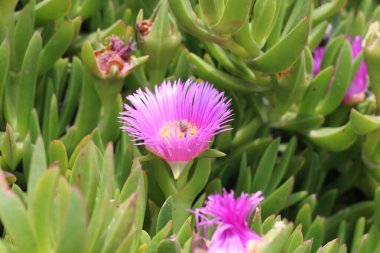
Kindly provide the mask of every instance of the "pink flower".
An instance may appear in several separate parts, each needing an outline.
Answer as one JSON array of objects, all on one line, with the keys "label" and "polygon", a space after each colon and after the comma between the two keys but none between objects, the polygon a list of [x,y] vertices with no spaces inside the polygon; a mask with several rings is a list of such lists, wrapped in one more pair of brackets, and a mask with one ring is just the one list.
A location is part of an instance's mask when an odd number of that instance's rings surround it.
[{"label": "pink flower", "polygon": [[210,143],[213,136],[219,133],[230,129],[226,123],[231,121],[232,112],[229,108],[231,101],[226,98],[223,93],[218,92],[211,84],[201,81],[199,84],[189,80],[184,83],[179,80],[172,84],[170,81],[164,82],[159,86],[155,87],[154,93],[147,88],[144,91],[140,89],[134,94],[127,97],[132,105],[124,104],[125,111],[121,113],[120,120],[126,125],[120,128],[130,134],[139,145],[145,145],[148,150],[165,159],[170,164],[183,162],[185,164],[193,159],[207,148]]},{"label": "pink flower", "polygon": [[[358,103],[364,100],[367,89],[367,72],[366,65],[364,61],[362,61],[360,66],[356,73],[352,82],[347,90],[343,99],[343,104],[349,104]],[[321,63],[325,52],[325,47],[319,47],[314,50],[313,55],[313,63],[314,67],[313,74],[315,77],[319,72],[321,67]],[[353,39],[347,38],[351,42],[351,46],[354,60],[356,59],[363,50],[361,36],[357,36]]]},{"label": "pink flower", "polygon": [[[222,195],[216,194],[209,196],[207,201],[205,201],[206,206],[202,208],[199,208],[194,211],[196,218],[196,223],[198,234],[201,238],[200,243],[202,248],[207,249],[207,253],[228,253],[232,252],[237,253],[247,253],[247,245],[249,241],[256,241],[262,238],[248,227],[248,220],[252,213],[263,199],[261,192],[250,194],[242,193],[239,197],[235,199],[233,190],[229,193],[224,189]],[[208,243],[208,234],[209,228],[215,229],[210,241]]]},{"label": "pink flower", "polygon": [[315,76],[319,73],[321,66],[322,60],[325,52],[325,48],[323,47],[319,47],[315,49],[313,53],[313,65],[314,67],[313,72],[313,76]]},{"label": "pink flower", "polygon": [[[363,101],[365,97],[365,94],[367,90],[367,70],[366,65],[364,61],[362,61],[360,66],[356,73],[352,82],[345,94],[343,101],[344,104],[348,104],[357,103]],[[353,57],[356,58],[363,50],[362,41],[360,37],[361,36],[356,36],[351,42]]]}]

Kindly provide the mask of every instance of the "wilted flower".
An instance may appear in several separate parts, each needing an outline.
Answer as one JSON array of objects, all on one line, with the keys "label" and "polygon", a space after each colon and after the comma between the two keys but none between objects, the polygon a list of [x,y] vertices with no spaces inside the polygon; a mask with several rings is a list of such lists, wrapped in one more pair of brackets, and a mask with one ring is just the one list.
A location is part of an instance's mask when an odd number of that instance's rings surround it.
[{"label": "wilted flower", "polygon": [[218,92],[211,84],[204,82],[196,83],[189,80],[184,83],[179,80],[174,82],[173,85],[170,81],[164,82],[159,86],[156,86],[154,93],[147,88],[144,91],[140,89],[134,94],[127,97],[132,105],[124,104],[125,111],[119,117],[122,123],[127,124],[121,129],[128,132],[140,145],[145,145],[148,150],[165,159],[172,168],[175,178],[177,178],[184,166],[207,148],[213,136],[219,133],[230,129],[226,123],[231,120],[232,112],[229,108],[231,101],[226,98],[223,93]]},{"label": "wilted flower", "polygon": [[115,36],[112,36],[106,39],[110,42],[108,46],[102,49],[95,51],[96,61],[99,69],[104,75],[108,75],[113,67],[116,67],[117,69],[122,75],[128,71],[130,67],[129,61],[130,61],[132,51],[135,50],[135,44],[131,38],[128,44],[126,44],[119,38]]},{"label": "wilted flower", "polygon": [[[363,101],[365,96],[365,92],[367,91],[367,70],[366,65],[363,60],[360,66],[356,73],[352,82],[347,90],[343,99],[343,104],[348,104],[357,103]],[[316,76],[320,70],[322,61],[325,51],[325,47],[319,47],[314,50],[313,55],[313,64],[314,66],[313,75]],[[355,60],[363,50],[362,44],[362,40],[360,36],[356,36],[353,40],[350,39],[352,49],[353,57]]]},{"label": "wilted flower", "polygon": [[[250,194],[242,193],[239,197],[235,199],[233,190],[229,193],[224,189],[222,195],[216,194],[210,195],[205,203],[205,207],[196,209],[194,212],[196,217],[196,224],[200,243],[202,248],[207,249],[207,253],[246,253],[247,251],[248,242],[256,241],[261,239],[259,235],[252,231],[248,226],[248,220],[252,213],[263,199],[261,192]],[[208,240],[208,232],[210,228],[215,230],[209,242]]]},{"label": "wilted flower", "polygon": [[136,58],[132,53],[135,49],[135,42],[131,38],[127,45],[123,40],[116,36],[111,36],[104,39],[110,43],[98,50],[94,50],[89,40],[83,43],[81,57],[84,65],[96,79],[98,81],[107,80],[107,87],[110,80],[115,81],[119,83],[117,90],[119,93],[121,88],[123,79],[136,68],[143,64],[148,60],[149,56],[144,56]]}]

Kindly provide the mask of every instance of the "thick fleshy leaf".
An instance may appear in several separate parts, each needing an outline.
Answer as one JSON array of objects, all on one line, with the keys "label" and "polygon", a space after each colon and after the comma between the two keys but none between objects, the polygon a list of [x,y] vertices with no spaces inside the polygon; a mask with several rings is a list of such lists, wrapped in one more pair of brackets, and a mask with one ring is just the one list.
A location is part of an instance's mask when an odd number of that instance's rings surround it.
[{"label": "thick fleshy leaf", "polygon": [[250,192],[251,188],[252,177],[251,174],[252,174],[251,169],[247,164],[247,155],[244,153],[241,160],[239,174],[238,180],[236,184],[236,187],[235,194],[239,195],[240,194],[244,192]]},{"label": "thick fleshy leaf", "polygon": [[6,231],[10,235],[16,246],[19,252],[27,252],[31,251],[38,252],[39,248],[35,232],[29,219],[24,205],[18,197],[18,196],[11,191],[5,181],[2,175],[0,175],[0,215],[1,219]]},{"label": "thick fleshy leaf", "polygon": [[120,205],[116,211],[113,218],[114,222],[111,223],[109,228],[109,233],[106,239],[102,248],[102,253],[114,253],[119,246],[129,234],[134,232],[133,228],[134,220],[135,220],[139,210],[137,204],[138,198],[138,194],[134,193],[124,202],[120,204]]},{"label": "thick fleshy leaf", "polygon": [[60,167],[61,175],[65,175],[68,165],[68,158],[66,148],[64,144],[60,141],[58,140],[54,140],[50,143],[48,153],[48,158],[49,164],[53,164],[51,163],[58,164],[56,165]]},{"label": "thick fleshy leaf", "polygon": [[253,40],[258,43],[259,47],[262,48],[269,36],[274,26],[277,17],[276,16],[278,6],[277,5],[278,0],[259,0],[255,2],[253,12],[253,18],[250,26]]},{"label": "thick fleshy leaf", "polygon": [[228,74],[217,69],[211,65],[207,63],[199,57],[194,54],[190,53],[188,57],[189,63],[192,64],[192,71],[197,75],[204,79],[209,81],[215,84],[219,88],[229,89],[238,91],[243,92],[258,92],[267,90],[271,88],[270,86],[260,85],[259,82],[255,85],[246,83],[241,79],[237,77]]},{"label": "thick fleshy leaf", "polygon": [[255,69],[271,73],[277,73],[282,71],[290,67],[297,60],[304,48],[306,44],[309,30],[309,18],[304,18],[282,39],[275,45],[263,54],[252,61],[252,65]]},{"label": "thick fleshy leaf", "polygon": [[81,62],[79,58],[74,57],[72,61],[72,66],[70,78],[67,89],[62,108],[62,112],[60,118],[60,124],[58,133],[61,133],[70,122],[71,121],[79,102],[80,93],[82,85],[83,75],[83,67]]},{"label": "thick fleshy leaf", "polygon": [[70,177],[70,183],[77,186],[81,191],[85,197],[89,213],[91,214],[93,210],[94,206],[96,202],[97,192],[97,188],[99,184],[99,169],[101,165],[101,158],[93,141],[89,141],[79,152],[78,156],[75,160]]},{"label": "thick fleshy leaf", "polygon": [[35,230],[36,235],[39,247],[43,251],[48,251],[51,247],[50,243],[51,241],[51,222],[53,215],[53,210],[55,190],[58,182],[59,170],[55,167],[51,168],[42,175],[36,186],[32,196],[30,196],[31,200],[30,203],[29,210],[31,217],[31,221]]},{"label": "thick fleshy leaf", "polygon": [[157,218],[156,233],[163,229],[170,220],[172,220],[173,199],[171,196],[170,196],[164,203],[161,208]]},{"label": "thick fleshy leaf", "polygon": [[251,192],[254,192],[261,191],[265,192],[268,186],[275,164],[277,156],[278,149],[280,144],[280,139],[277,139],[273,141],[272,142],[265,151],[255,172],[255,174],[252,183],[252,187]]},{"label": "thick fleshy leaf", "polygon": [[223,34],[229,34],[234,33],[243,27],[244,23],[248,21],[251,4],[252,0],[227,0],[225,3],[225,7],[222,15],[219,20],[215,25],[210,28],[218,33]]},{"label": "thick fleshy leaf", "polygon": [[[54,64],[65,52],[69,46],[73,38],[74,34],[74,25],[72,21],[63,21],[59,26],[55,32],[44,47],[41,52],[40,61],[38,70],[39,74],[47,72]],[[69,1],[65,0],[63,1]]]},{"label": "thick fleshy leaf", "polygon": [[28,129],[30,116],[33,108],[37,84],[38,64],[40,56],[42,45],[42,39],[40,34],[37,31],[33,36],[29,43],[22,63],[18,85],[18,89],[16,102],[17,124],[16,129],[21,133],[19,134],[25,135]]},{"label": "thick fleshy leaf", "polygon": [[208,38],[210,39],[214,37],[209,33],[209,32],[203,23],[200,22],[200,21],[192,10],[190,1],[188,0],[169,0],[170,7],[174,15],[177,19],[178,24],[187,31],[191,33],[196,36],[198,36],[202,38]]},{"label": "thick fleshy leaf", "polygon": [[313,10],[311,17],[313,23],[318,23],[329,19],[334,16],[337,12],[339,12],[346,2],[345,0],[332,0],[334,1],[327,2],[324,4]]},{"label": "thick fleshy leaf", "polygon": [[312,244],[312,252],[315,252],[321,245],[324,239],[324,222],[323,218],[317,216],[309,228],[305,236],[305,239],[312,239],[313,243]]},{"label": "thick fleshy leaf", "polygon": [[352,58],[352,51],[349,42],[345,41],[343,44],[340,54],[338,57],[334,73],[332,82],[325,98],[318,106],[316,110],[319,113],[325,115],[330,113],[334,111],[341,103],[346,91],[351,83],[351,74],[353,61]]},{"label": "thick fleshy leaf", "polygon": [[84,201],[79,191],[72,187],[68,193],[67,207],[66,205],[62,211],[64,219],[62,223],[62,227],[59,233],[59,237],[55,251],[55,252],[59,253],[80,252],[84,249],[86,226],[86,215],[85,210]]},{"label": "thick fleshy leaf", "polygon": [[[29,172],[28,185],[28,192],[29,196],[33,196],[36,186],[39,181],[41,176],[43,175],[47,168],[47,161],[46,156],[45,149],[42,138],[38,138],[36,143],[33,149],[30,166]],[[29,204],[31,200],[29,197]]]},{"label": "thick fleshy leaf", "polygon": [[[10,60],[11,62],[10,55],[10,48],[9,41],[5,40],[1,43],[0,48],[0,100],[3,101],[4,92],[5,86],[7,81],[8,71],[10,67]],[[0,103],[0,113],[3,113],[3,103]]]},{"label": "thick fleshy leaf", "polygon": [[14,36],[14,46],[11,52],[14,52],[15,56],[12,60],[12,67],[18,70],[20,69],[28,46],[28,44],[33,35],[34,31],[34,26],[35,16],[34,5],[35,1],[31,1],[25,8],[23,8],[19,15],[17,23],[15,27]]},{"label": "thick fleshy leaf", "polygon": [[35,6],[36,18],[36,23],[37,25],[41,25],[46,23],[49,21],[57,20],[61,18],[66,14],[67,14],[71,5],[71,0],[43,0],[45,1],[41,1]]},{"label": "thick fleshy leaf", "polygon": [[16,141],[16,137],[17,137],[12,128],[8,123],[6,126],[6,130],[5,134],[1,143],[1,146],[2,158],[7,165],[10,169],[15,170],[22,157],[21,151]]},{"label": "thick fleshy leaf", "polygon": [[267,217],[272,214],[275,214],[279,212],[285,205],[288,197],[289,197],[293,187],[294,183],[294,177],[290,178],[279,187],[272,193],[267,196],[261,204],[261,207],[262,217],[266,218]]},{"label": "thick fleshy leaf", "polygon": [[380,117],[376,116],[368,115],[364,115],[360,113],[354,109],[352,109],[351,112],[350,116],[350,120],[352,127],[356,134],[360,135],[364,135],[374,131],[380,128]]},{"label": "thick fleshy leaf", "polygon": [[173,239],[175,240],[170,239],[166,239],[161,241],[158,246],[157,253],[181,253],[181,248],[177,240]]},{"label": "thick fleshy leaf", "polygon": [[353,130],[350,121],[346,125],[339,127],[328,127],[310,131],[308,135],[311,140],[317,145],[327,150],[336,152],[345,150],[349,148],[356,140],[357,136]]}]

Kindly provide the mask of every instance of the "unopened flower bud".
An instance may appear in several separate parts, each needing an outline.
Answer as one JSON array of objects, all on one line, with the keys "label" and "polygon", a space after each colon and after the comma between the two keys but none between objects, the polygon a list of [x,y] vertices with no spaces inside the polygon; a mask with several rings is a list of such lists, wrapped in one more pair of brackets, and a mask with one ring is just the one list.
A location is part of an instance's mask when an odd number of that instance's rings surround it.
[{"label": "unopened flower bud", "polygon": [[155,12],[150,19],[143,19],[142,11],[139,15],[136,23],[136,27],[138,34],[138,42],[139,48],[144,55],[149,55],[150,59],[148,60],[146,69],[149,80],[152,84],[160,83],[165,77],[170,64],[180,48],[181,39],[181,35],[175,23],[171,18],[169,12],[169,7],[167,1],[162,1],[162,2],[156,14]]}]

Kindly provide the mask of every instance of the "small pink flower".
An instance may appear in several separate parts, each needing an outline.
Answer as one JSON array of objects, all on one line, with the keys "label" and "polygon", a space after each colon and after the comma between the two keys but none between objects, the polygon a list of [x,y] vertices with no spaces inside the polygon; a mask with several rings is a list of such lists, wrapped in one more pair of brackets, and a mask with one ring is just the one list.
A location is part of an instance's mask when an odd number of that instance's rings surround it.
[{"label": "small pink flower", "polygon": [[322,60],[325,52],[325,48],[323,47],[319,47],[315,49],[313,53],[313,65],[314,67],[313,72],[313,76],[315,76],[319,73],[321,66]]},{"label": "small pink flower", "polygon": [[[362,61],[360,66],[356,73],[352,82],[345,94],[343,101],[344,104],[351,104],[360,102],[364,100],[366,91],[367,91],[367,70],[366,65],[364,61]],[[356,58],[363,50],[362,41],[360,37],[361,36],[356,36],[351,42],[353,57]]]},{"label": "small pink flower", "polygon": [[[242,193],[239,197],[235,199],[233,190],[229,193],[224,189],[222,195],[216,194],[210,195],[205,203],[206,206],[202,208],[198,208],[194,211],[196,218],[196,224],[201,248],[207,249],[207,253],[228,253],[232,252],[237,253],[247,253],[247,245],[249,241],[256,241],[262,238],[248,227],[248,220],[256,208],[264,198],[262,197],[261,192],[250,194]],[[208,232],[210,228],[214,229],[214,233],[208,243]]]},{"label": "small pink flower", "polygon": [[[366,65],[363,60],[360,66],[356,73],[352,82],[347,90],[343,99],[343,104],[349,104],[358,103],[364,100],[367,89],[367,72]],[[315,77],[319,72],[321,67],[321,63],[325,52],[325,47],[319,47],[314,50],[313,55],[313,63],[314,67],[313,74]],[[357,35],[354,39],[346,38],[350,41],[354,60],[358,56],[363,50],[361,37]]]},{"label": "small pink flower", "polygon": [[231,101],[226,98],[223,93],[219,92],[210,84],[202,81],[199,84],[189,80],[184,83],[179,80],[172,84],[170,81],[164,82],[159,86],[155,87],[154,93],[146,87],[145,91],[140,89],[134,94],[127,97],[132,105],[124,104],[125,111],[121,113],[120,120],[126,125],[121,127],[121,129],[128,132],[139,145],[145,145],[148,150],[165,159],[169,164],[181,162],[187,163],[193,159],[208,147],[213,136],[219,133],[230,129],[226,122],[231,121],[232,112],[229,108]]}]

